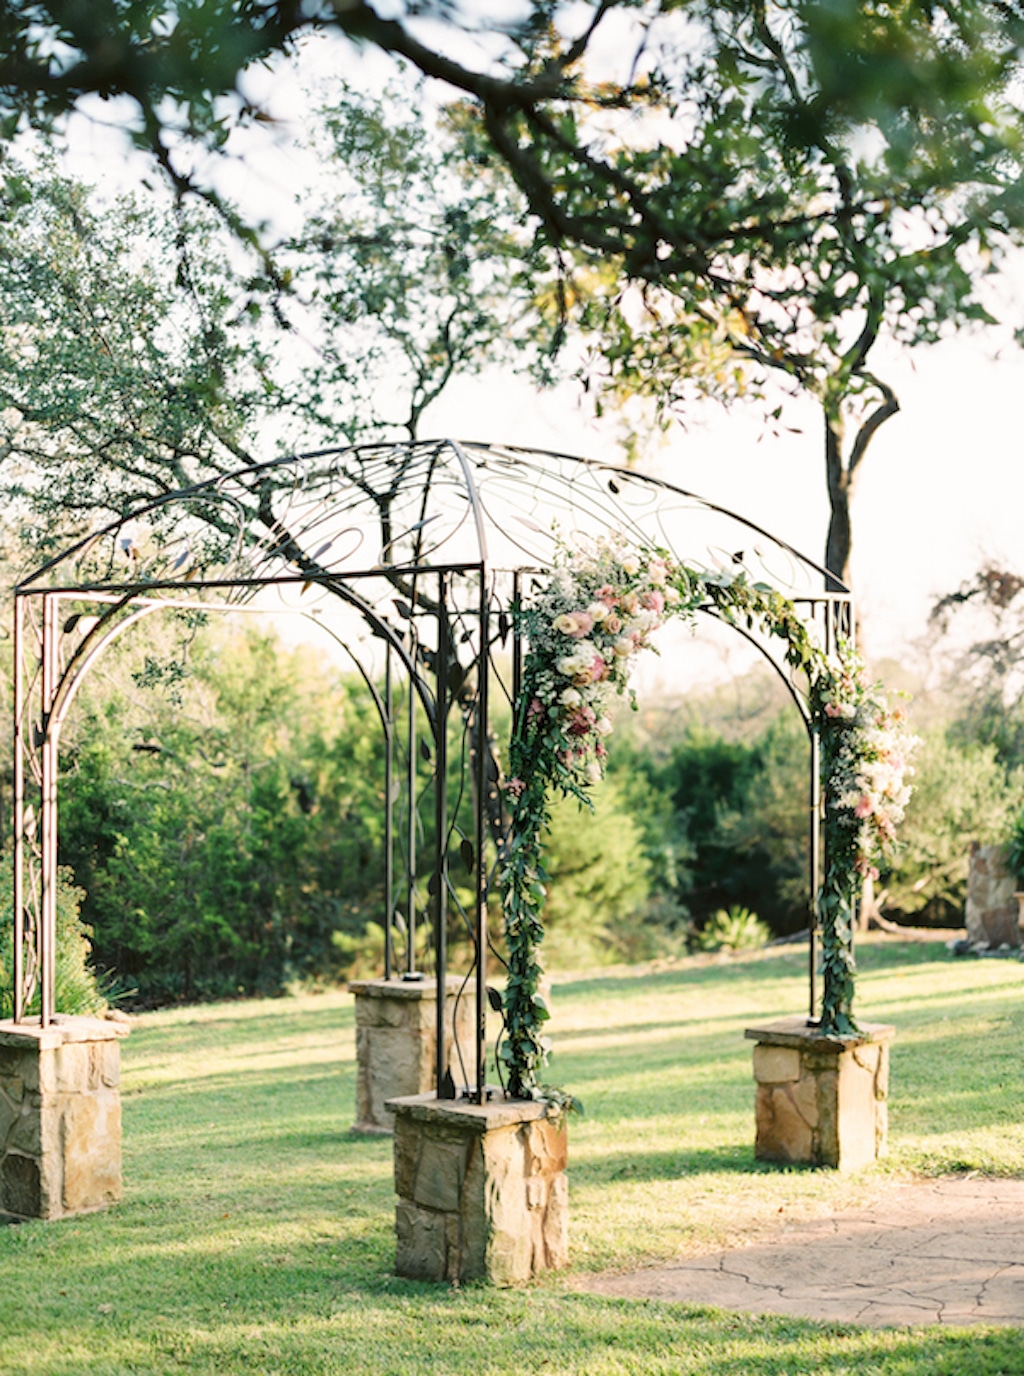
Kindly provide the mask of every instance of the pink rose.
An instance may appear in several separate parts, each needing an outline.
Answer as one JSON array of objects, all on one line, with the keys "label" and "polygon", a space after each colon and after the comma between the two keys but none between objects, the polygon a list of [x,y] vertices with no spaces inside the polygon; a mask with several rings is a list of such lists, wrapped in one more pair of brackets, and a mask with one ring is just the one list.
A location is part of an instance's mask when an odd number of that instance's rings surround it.
[{"label": "pink rose", "polygon": [[593,618],[584,611],[576,611],[559,615],[553,622],[554,629],[567,636],[574,639],[581,639],[589,633],[593,626]]},{"label": "pink rose", "polygon": [[588,734],[596,723],[596,715],[591,707],[584,705],[572,713],[568,726],[569,735],[580,736]]}]

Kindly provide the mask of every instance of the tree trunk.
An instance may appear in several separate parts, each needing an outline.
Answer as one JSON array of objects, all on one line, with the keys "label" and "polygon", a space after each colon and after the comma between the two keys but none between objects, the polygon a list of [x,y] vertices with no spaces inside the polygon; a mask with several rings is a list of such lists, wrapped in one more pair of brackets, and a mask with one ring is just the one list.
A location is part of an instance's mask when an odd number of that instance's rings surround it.
[{"label": "tree trunk", "polygon": [[844,461],[843,448],[846,428],[842,412],[843,398],[827,398],[822,402],[825,427],[825,451],[827,484],[830,506],[830,517],[825,554],[825,566],[829,576],[825,584],[829,591],[852,591],[850,563],[852,547],[851,505],[856,479],[865,454],[877,430],[900,409],[898,400],[890,387],[879,379],[865,373],[860,375],[881,397],[880,403],[863,418],[855,431],[848,458]]},{"label": "tree trunk", "polygon": [[842,450],[844,425],[838,407],[833,411],[827,405],[824,409],[826,468],[830,513],[825,552],[825,566],[829,576],[825,584],[828,591],[841,591],[850,589],[850,561],[852,545],[850,510],[853,482],[852,475],[844,464]]}]

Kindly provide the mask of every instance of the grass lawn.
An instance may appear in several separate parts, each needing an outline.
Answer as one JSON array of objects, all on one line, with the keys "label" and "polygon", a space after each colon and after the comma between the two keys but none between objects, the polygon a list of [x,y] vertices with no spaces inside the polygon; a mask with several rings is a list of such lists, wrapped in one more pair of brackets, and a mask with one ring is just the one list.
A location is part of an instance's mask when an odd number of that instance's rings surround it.
[{"label": "grass lawn", "polygon": [[[754,1318],[660,1302],[613,1300],[574,1292],[572,1275],[555,1275],[517,1292],[399,1282],[393,1275],[391,1142],[354,1137],[354,1033],[352,1000],[341,992],[278,1001],[244,1002],[161,1012],[141,1017],[124,1048],[125,1199],[107,1215],[0,1229],[0,1373],[4,1376],[173,1376],[194,1374],[411,1376],[416,1373],[748,1376],[1015,1376],[1024,1371],[1024,1332],[995,1329],[872,1330],[784,1318]],[[1015,961],[952,960],[940,943],[887,940],[861,946],[860,1016],[894,1023],[889,1159],[850,1179],[831,1172],[760,1167],[753,1160],[753,1087],[745,1025],[805,1007],[805,953],[788,947],[718,963],[696,959],[659,972],[608,973],[555,981],[552,1077],[580,1095],[587,1115],[570,1126],[572,1272],[651,1263],[757,1236],[788,1218],[807,1217],[868,1199],[881,1173],[905,1176],[953,1171],[1024,1175],[1024,965]]]}]

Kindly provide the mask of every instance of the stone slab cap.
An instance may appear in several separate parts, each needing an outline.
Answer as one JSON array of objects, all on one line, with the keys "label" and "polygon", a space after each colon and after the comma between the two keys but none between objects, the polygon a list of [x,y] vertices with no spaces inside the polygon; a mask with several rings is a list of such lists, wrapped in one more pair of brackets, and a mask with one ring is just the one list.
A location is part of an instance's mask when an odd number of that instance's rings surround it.
[{"label": "stone slab cap", "polygon": [[[348,981],[347,991],[354,995],[373,998],[410,999],[420,999],[426,995],[435,996],[437,983],[435,978],[425,976],[421,979],[407,980],[400,978],[388,980],[382,979]],[[446,990],[449,995],[459,992],[465,984],[465,980],[457,976],[448,976],[446,980]]]},{"label": "stone slab cap", "polygon": [[439,1100],[434,1092],[387,1100],[385,1106],[389,1111],[424,1122],[445,1123],[483,1134],[496,1129],[555,1116],[547,1103],[530,1100],[507,1100],[500,1089],[496,1089],[494,1098],[482,1104],[476,1104],[464,1099]]},{"label": "stone slab cap", "polygon": [[844,1036],[822,1034],[817,1024],[802,1016],[797,1015],[745,1029],[745,1037],[763,1044],[787,1047],[833,1049],[838,1053],[866,1044],[886,1044],[893,1040],[896,1030],[894,1026],[884,1024],[862,1023],[857,1033]]},{"label": "stone slab cap", "polygon": [[125,1038],[131,1030],[127,1022],[96,1017],[56,1015],[53,1021],[47,1028],[40,1027],[38,1018],[28,1022],[16,1023],[11,1020],[0,1021],[0,1045],[25,1048],[35,1045],[40,1050],[56,1049],[67,1043],[109,1041]]}]

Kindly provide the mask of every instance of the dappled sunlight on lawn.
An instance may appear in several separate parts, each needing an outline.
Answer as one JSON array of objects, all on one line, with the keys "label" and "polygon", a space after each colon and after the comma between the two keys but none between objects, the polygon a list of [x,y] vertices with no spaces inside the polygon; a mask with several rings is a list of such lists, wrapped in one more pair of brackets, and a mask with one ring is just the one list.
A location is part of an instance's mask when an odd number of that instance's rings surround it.
[{"label": "dappled sunlight on lawn", "polygon": [[871,1203],[894,1176],[950,1170],[1024,1174],[1024,1112],[1018,1087],[1024,1039],[1019,966],[921,958],[919,948],[866,946],[862,1009],[898,1024],[892,1067],[890,1158],[855,1174],[765,1165],[754,1160],[754,1087],[745,1025],[802,1007],[806,994],[806,953],[776,952],[651,972],[556,982],[551,1027],[556,1053],[548,1076],[582,1098],[587,1115],[570,1119],[570,1273],[548,1275],[522,1293],[418,1284],[395,1279],[392,1143],[355,1136],[354,1018],[345,992],[143,1014],[123,1048],[125,1195],[117,1209],[84,1218],[0,1230],[0,1318],[4,1376],[215,1376],[245,1372],[275,1376],[404,1376],[472,1370],[486,1376],[549,1371],[571,1376],[959,1376],[1013,1371],[1019,1340],[981,1332],[884,1333],[571,1293],[575,1277],[594,1270],[621,1270],[757,1242],[795,1223]]}]

